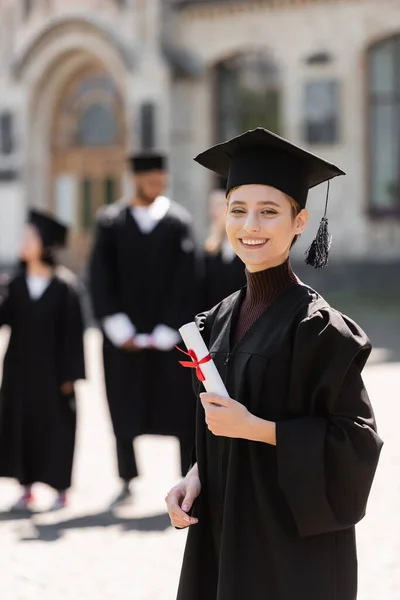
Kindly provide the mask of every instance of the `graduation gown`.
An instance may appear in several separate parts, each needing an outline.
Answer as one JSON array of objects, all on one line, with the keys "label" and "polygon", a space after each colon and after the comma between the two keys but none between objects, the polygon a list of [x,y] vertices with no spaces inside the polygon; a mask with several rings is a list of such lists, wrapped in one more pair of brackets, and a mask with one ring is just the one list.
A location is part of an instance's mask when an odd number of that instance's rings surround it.
[{"label": "graduation gown", "polygon": [[[150,233],[143,233],[132,215],[130,206],[120,203],[107,207],[99,217],[95,242],[90,265],[91,297],[96,318],[101,322],[105,317],[122,312],[128,316],[139,334],[150,334],[159,323],[176,330],[184,323],[194,319],[197,280],[195,265],[195,254],[189,214],[180,206],[172,202],[169,210]],[[166,352],[150,349],[130,352],[114,346],[104,334],[103,353],[107,397],[115,435],[119,439],[131,440],[142,434],[171,435],[194,440],[195,404],[191,387],[191,376],[179,366],[180,355],[176,350]]]},{"label": "graduation gown", "polygon": [[241,260],[235,255],[231,261],[224,260],[221,251],[217,253],[206,253],[204,261],[204,285],[203,300],[204,304],[201,310],[209,310],[234,292],[239,290],[246,285],[245,266]]},{"label": "graduation gown", "polygon": [[233,349],[231,344],[232,332],[244,291],[228,298],[206,316],[204,336],[231,397],[243,404],[258,417],[276,422],[277,446],[244,440],[216,437],[206,427],[201,402],[197,408],[196,454],[202,489],[192,511],[200,522],[189,530],[177,600],[355,600],[357,587],[357,565],[354,526],[364,515],[382,443],[377,434],[373,412],[360,374],[370,353],[370,344],[365,334],[355,323],[332,308],[310,288],[296,284],[284,292],[263,314]]},{"label": "graduation gown", "polygon": [[34,300],[30,297],[24,272],[12,279],[8,287],[7,295],[0,305],[0,326],[7,325],[12,329],[3,365],[3,379],[0,394],[0,476],[18,479],[24,485],[41,482],[59,490],[70,488],[74,452],[76,419],[74,395],[64,396],[60,388],[63,383],[76,381],[85,377],[83,345],[83,324],[79,301],[72,274],[59,268],[40,298]]}]

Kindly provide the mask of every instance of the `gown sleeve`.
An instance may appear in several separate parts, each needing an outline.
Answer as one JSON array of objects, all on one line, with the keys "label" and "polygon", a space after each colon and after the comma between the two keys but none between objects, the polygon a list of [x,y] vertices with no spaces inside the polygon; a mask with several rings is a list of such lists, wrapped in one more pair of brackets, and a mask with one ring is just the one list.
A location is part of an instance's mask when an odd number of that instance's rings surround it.
[{"label": "gown sleeve", "polygon": [[301,537],[337,531],[353,526],[365,516],[366,505],[383,443],[378,436],[373,411],[361,375],[362,370],[370,353],[371,347],[368,339],[355,323],[332,309],[327,308],[317,312],[300,323],[296,334],[291,379],[290,404],[297,414],[295,418],[277,423],[277,455],[279,484],[284,493]]},{"label": "gown sleeve", "polygon": [[66,294],[65,309],[63,312],[63,341],[62,354],[61,383],[72,382],[85,378],[84,341],[84,327],[82,313],[78,291],[72,286],[68,286]]},{"label": "gown sleeve", "polygon": [[115,243],[115,233],[112,219],[102,215],[99,219],[96,230],[94,244],[89,265],[89,282],[92,305],[96,319],[100,321],[109,316],[123,312],[120,305],[117,281],[116,277],[117,269],[117,263]]}]

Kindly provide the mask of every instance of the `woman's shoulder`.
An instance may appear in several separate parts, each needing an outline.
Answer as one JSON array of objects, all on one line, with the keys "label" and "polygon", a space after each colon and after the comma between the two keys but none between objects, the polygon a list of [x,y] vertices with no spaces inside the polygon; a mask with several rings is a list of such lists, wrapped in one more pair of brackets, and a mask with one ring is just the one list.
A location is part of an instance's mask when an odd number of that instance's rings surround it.
[{"label": "woman's shoulder", "polygon": [[309,298],[309,302],[305,307],[297,323],[296,336],[296,341],[299,346],[328,354],[337,354],[341,353],[345,356],[361,356],[360,364],[364,365],[371,351],[371,343],[365,331],[350,317],[333,307],[320,295],[312,290]]}]

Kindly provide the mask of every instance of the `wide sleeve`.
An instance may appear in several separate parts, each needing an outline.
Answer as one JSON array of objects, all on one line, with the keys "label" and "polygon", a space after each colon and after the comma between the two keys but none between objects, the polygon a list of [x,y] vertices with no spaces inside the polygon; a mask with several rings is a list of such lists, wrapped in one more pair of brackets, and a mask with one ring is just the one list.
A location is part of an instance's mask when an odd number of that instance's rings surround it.
[{"label": "wide sleeve", "polygon": [[163,308],[160,323],[176,330],[185,323],[194,319],[196,311],[200,287],[199,283],[198,262],[195,249],[195,242],[193,233],[189,223],[181,222],[177,231],[176,248],[173,272],[168,289],[163,300]]},{"label": "wide sleeve", "polygon": [[60,377],[61,383],[70,382],[74,382],[81,379],[85,379],[84,339],[84,326],[80,301],[78,290],[70,284],[67,288],[62,318],[62,328],[63,332],[62,339],[62,348],[61,371]]},{"label": "wide sleeve", "polygon": [[100,320],[112,315],[123,312],[121,306],[117,276],[117,262],[115,236],[114,226],[112,218],[108,219],[103,215],[99,220],[97,225],[92,253],[89,264],[89,289],[95,317]]},{"label": "wide sleeve", "polygon": [[284,493],[297,527],[299,535],[303,537],[341,530],[355,525],[365,514],[367,502],[382,446],[382,442],[377,434],[374,414],[362,378],[361,373],[371,349],[368,339],[355,323],[333,310],[326,308],[305,319],[298,327],[295,339],[290,389],[290,405],[295,413],[294,418],[277,423],[277,457],[279,484]]}]

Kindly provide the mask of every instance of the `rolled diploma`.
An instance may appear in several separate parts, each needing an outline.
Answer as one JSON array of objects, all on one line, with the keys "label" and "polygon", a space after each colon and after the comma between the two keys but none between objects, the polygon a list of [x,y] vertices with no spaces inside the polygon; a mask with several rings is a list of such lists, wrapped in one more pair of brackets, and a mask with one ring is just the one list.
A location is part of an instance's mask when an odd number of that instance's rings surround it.
[{"label": "rolled diploma", "polygon": [[[191,322],[181,327],[179,331],[184,342],[188,350],[194,351],[199,361],[209,355],[209,351],[199,331],[195,322]],[[213,360],[211,360],[199,366],[203,374],[204,374],[205,380],[203,384],[207,392],[215,394],[224,397],[229,397],[227,390]]]}]

